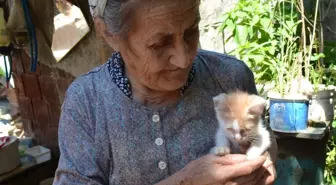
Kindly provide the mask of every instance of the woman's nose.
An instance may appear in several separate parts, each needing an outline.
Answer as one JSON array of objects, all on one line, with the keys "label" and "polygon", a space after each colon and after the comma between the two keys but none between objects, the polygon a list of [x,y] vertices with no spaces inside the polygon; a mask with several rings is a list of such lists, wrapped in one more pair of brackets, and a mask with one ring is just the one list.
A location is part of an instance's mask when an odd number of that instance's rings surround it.
[{"label": "woman's nose", "polygon": [[180,68],[188,68],[191,62],[189,56],[188,45],[184,42],[186,41],[182,40],[175,43],[175,45],[173,53],[171,58],[170,59],[170,63]]}]

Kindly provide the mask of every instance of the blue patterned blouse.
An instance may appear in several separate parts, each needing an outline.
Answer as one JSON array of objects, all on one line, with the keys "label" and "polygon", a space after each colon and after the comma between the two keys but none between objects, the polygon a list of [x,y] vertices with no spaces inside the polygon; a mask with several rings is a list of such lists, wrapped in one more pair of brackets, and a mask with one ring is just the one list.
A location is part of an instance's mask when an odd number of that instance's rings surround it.
[{"label": "blue patterned blouse", "polygon": [[215,115],[212,98],[221,93],[239,89],[253,93],[257,93],[252,73],[245,63],[227,55],[200,50],[194,61],[194,71],[190,75],[191,80],[187,84],[182,97],[176,104],[159,108],[150,108],[131,100],[130,84],[123,74],[123,64],[119,54],[115,54],[107,63],[76,79],[67,91],[59,124],[59,145],[61,154],[58,168],[55,175],[54,185],[82,184],[99,185],[152,185],[170,176],[180,170],[188,163],[208,153],[214,145],[214,138],[218,124]]}]

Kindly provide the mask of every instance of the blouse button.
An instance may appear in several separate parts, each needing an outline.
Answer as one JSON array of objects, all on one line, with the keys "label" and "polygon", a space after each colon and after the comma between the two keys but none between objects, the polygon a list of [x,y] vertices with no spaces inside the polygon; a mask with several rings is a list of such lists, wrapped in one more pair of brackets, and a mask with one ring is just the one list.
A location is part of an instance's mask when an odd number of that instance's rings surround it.
[{"label": "blouse button", "polygon": [[161,120],[160,119],[159,115],[154,115],[152,118],[153,122],[157,123]]},{"label": "blouse button", "polygon": [[166,169],[167,165],[165,162],[161,161],[158,163],[158,167],[162,170]]},{"label": "blouse button", "polygon": [[163,143],[163,139],[162,138],[158,138],[155,140],[155,144],[158,146],[161,146]]}]

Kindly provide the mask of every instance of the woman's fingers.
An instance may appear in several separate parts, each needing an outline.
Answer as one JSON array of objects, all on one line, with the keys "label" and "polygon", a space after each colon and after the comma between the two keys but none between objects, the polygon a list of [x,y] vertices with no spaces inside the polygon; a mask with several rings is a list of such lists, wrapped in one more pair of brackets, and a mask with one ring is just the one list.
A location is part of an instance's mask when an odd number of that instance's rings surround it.
[{"label": "woman's fingers", "polygon": [[239,163],[246,161],[247,161],[246,155],[236,154],[228,154],[230,155],[226,155],[222,157],[218,157],[218,162],[223,165],[231,165]]},{"label": "woman's fingers", "polygon": [[[235,178],[235,179],[225,185],[252,185],[256,184],[253,182],[258,182],[256,181],[260,180],[263,175],[263,173],[267,170],[264,168],[259,168],[252,173],[248,175],[243,176]],[[262,175],[260,175],[261,173]]]},{"label": "woman's fingers", "polygon": [[276,178],[276,172],[274,167],[273,164],[267,167],[267,174],[266,172],[262,178],[261,183],[262,181],[265,185],[269,185],[273,184]]},{"label": "woman's fingers", "polygon": [[261,156],[253,160],[249,160],[234,164],[225,168],[223,168],[223,172],[222,173],[227,175],[228,177],[226,178],[231,179],[238,177],[248,175],[252,173],[257,169],[263,165],[266,160],[266,158],[265,156]]}]

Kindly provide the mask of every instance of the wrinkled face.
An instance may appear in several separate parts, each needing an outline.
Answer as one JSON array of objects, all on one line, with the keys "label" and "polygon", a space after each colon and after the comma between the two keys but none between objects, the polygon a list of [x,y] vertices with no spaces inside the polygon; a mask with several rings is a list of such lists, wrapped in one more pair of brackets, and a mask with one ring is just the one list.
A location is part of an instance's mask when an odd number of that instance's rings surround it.
[{"label": "wrinkled face", "polygon": [[199,19],[199,14],[197,0],[152,0],[147,2],[145,1],[136,8],[134,8],[134,16],[127,39],[121,41],[119,48],[122,56],[125,61],[127,75],[131,75],[147,87],[154,90],[163,91],[173,91],[179,89],[186,83],[193,61],[196,57],[199,37],[199,31],[198,27]]},{"label": "wrinkled face", "polygon": [[226,94],[222,94],[215,97],[214,100],[215,107],[217,118],[220,123],[222,129],[223,129],[232,136],[235,140],[249,141],[255,139],[258,129],[260,118],[263,112],[265,104],[265,100],[258,96],[245,94],[247,93],[237,92],[239,93]]}]

